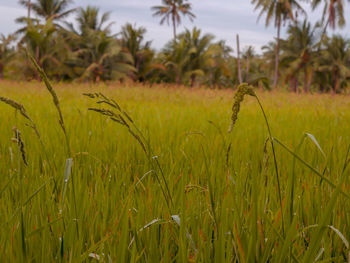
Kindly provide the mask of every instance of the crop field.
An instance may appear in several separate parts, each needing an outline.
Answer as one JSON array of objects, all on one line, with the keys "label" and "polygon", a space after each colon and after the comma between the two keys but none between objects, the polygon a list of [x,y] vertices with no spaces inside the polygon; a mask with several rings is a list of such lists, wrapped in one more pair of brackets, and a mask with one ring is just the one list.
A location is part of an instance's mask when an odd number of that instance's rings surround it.
[{"label": "crop field", "polygon": [[[55,91],[48,90],[44,83],[35,82],[25,83],[1,81],[0,88],[0,262],[315,262],[350,262],[350,216],[350,171],[348,167],[350,138],[350,97],[339,95],[303,95],[255,90],[266,115],[271,133],[270,137],[263,113],[255,97],[247,95],[241,103],[237,121],[229,134],[235,94],[234,90],[218,90],[134,85],[53,84]],[[52,101],[56,93],[59,103]]]}]

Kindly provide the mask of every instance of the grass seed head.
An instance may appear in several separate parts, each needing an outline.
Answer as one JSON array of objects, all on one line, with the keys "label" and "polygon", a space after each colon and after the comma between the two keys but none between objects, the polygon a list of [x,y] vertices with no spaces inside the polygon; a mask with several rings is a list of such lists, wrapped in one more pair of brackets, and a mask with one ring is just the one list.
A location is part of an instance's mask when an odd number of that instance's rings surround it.
[{"label": "grass seed head", "polygon": [[23,105],[11,99],[0,96],[0,101],[5,102],[3,103],[7,104],[20,112],[22,116],[31,121],[31,120],[26,111],[26,110]]},{"label": "grass seed head", "polygon": [[244,83],[239,86],[237,91],[235,94],[234,98],[234,102],[232,108],[231,124],[229,130],[229,132],[231,132],[238,118],[238,114],[240,110],[240,106],[244,99],[244,96],[247,95],[253,96],[255,97],[256,95],[254,91],[252,86],[251,86],[246,83]]},{"label": "grass seed head", "polygon": [[15,136],[15,138],[13,138],[13,141],[16,142],[21,154],[22,159],[24,163],[26,166],[28,165],[26,157],[26,151],[25,153],[24,143],[22,139],[20,131],[15,127],[13,129]]}]

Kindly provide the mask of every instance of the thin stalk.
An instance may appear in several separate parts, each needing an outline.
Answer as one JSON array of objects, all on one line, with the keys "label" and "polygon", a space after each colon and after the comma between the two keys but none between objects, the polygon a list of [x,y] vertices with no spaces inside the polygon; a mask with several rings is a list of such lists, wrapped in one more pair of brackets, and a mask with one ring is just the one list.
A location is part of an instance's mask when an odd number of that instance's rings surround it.
[{"label": "thin stalk", "polygon": [[[66,146],[66,147],[68,158],[71,158],[72,154],[70,146],[70,142],[68,134],[66,129],[62,112],[59,99],[50,81],[45,72],[40,66],[30,53],[26,50],[26,53],[29,58],[33,64],[39,74],[41,78],[44,82],[46,87],[52,98],[53,102],[58,114],[58,119],[59,123],[64,135]],[[78,218],[75,189],[74,178],[73,174],[72,177],[72,183],[73,199],[76,219],[79,219]],[[78,220],[75,220],[76,225],[76,229],[78,238],[79,238],[79,235]],[[62,238],[63,240],[63,235]]]},{"label": "thin stalk", "polygon": [[281,212],[282,228],[282,232],[283,236],[285,235],[284,226],[284,218],[283,213],[282,198],[281,191],[280,180],[279,176],[277,160],[273,140],[269,123],[263,107],[258,97],[256,95],[255,97],[259,105],[264,117],[266,125],[268,130],[269,136],[270,141],[273,154],[275,171],[276,172],[276,176],[278,188],[279,201],[280,205]]},{"label": "thin stalk", "polygon": [[174,205],[171,195],[166,179],[162,169],[159,163],[158,158],[154,158],[152,159],[156,159],[155,160],[160,171],[165,185],[168,193],[168,196],[171,202],[172,206]]},{"label": "thin stalk", "polygon": [[21,147],[20,145],[21,141],[19,132],[16,128],[14,131],[15,133],[15,137],[17,141],[17,160],[18,172],[20,179],[20,209],[21,215],[20,219],[21,225],[20,223],[21,229],[21,243],[24,261],[27,257],[26,254],[25,234],[24,218],[23,211],[23,176],[21,162]]}]

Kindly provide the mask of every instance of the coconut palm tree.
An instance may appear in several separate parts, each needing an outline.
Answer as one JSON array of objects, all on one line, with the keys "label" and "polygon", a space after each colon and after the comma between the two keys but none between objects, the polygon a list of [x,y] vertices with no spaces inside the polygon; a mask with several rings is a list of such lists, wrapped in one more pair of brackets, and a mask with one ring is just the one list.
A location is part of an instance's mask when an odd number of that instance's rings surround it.
[{"label": "coconut palm tree", "polygon": [[121,45],[118,40],[108,35],[104,32],[91,32],[91,34],[88,38],[89,42],[85,42],[86,38],[82,41],[81,41],[79,49],[73,52],[71,58],[67,63],[73,67],[75,75],[81,80],[91,80],[96,82],[110,80],[118,80],[124,78],[126,78],[130,71],[134,71],[133,62],[132,58],[129,53],[123,51]]},{"label": "coconut palm tree", "polygon": [[154,10],[153,16],[157,16],[161,17],[160,24],[163,25],[165,21],[169,25],[171,19],[171,21],[173,28],[173,32],[174,42],[176,42],[176,28],[180,23],[181,25],[181,15],[183,16],[187,16],[192,22],[195,17],[195,16],[191,11],[192,9],[192,5],[186,0],[162,0],[162,5],[158,6],[154,6],[151,8],[153,12]]},{"label": "coconut palm tree", "polygon": [[60,79],[69,69],[65,66],[64,61],[68,55],[66,47],[65,39],[61,37],[60,33],[55,26],[52,19],[48,19],[44,24],[37,22],[28,21],[27,29],[18,45],[19,47],[16,53],[10,63],[11,68],[14,68],[18,76],[22,75],[23,77],[31,79],[35,77],[38,81],[40,78],[36,70],[31,63],[29,63],[26,55],[22,48],[24,48],[34,57],[36,61],[46,72],[48,76]]},{"label": "coconut palm tree", "polygon": [[205,76],[205,67],[212,54],[209,48],[212,44],[214,36],[209,34],[201,35],[201,30],[195,27],[191,30],[193,31],[187,30],[179,36],[179,39],[183,38],[188,48],[189,63],[186,66],[186,73],[190,80],[190,86],[193,87],[195,83],[197,76]]},{"label": "coconut palm tree", "polygon": [[10,35],[6,36],[2,34],[1,33],[0,40],[0,79],[2,79],[3,78],[5,65],[8,61],[11,56],[14,52],[14,49],[10,46],[12,42],[16,40],[15,36],[14,35]]},{"label": "coconut palm tree", "polygon": [[[345,22],[344,11],[344,0],[312,0],[312,8],[315,9],[322,3],[324,3],[324,7],[323,12],[322,21],[324,25],[324,35],[329,25],[330,28],[335,29],[337,25],[340,28],[344,27],[346,20]],[[350,2],[350,0],[347,1]]]},{"label": "coconut palm tree", "polygon": [[134,65],[136,69],[135,75],[134,73],[132,77],[135,80],[144,81],[147,77],[148,73],[153,70],[154,67],[153,60],[155,52],[151,49],[150,44],[151,46],[151,41],[144,42],[144,36],[147,30],[143,27],[137,27],[129,23],[123,26],[120,34],[121,36],[122,45],[129,53],[133,57]]},{"label": "coconut palm tree", "polygon": [[[54,26],[58,28],[62,28],[57,22],[65,18],[72,13],[76,11],[76,9],[67,9],[72,2],[72,0],[37,0],[33,2],[33,0],[19,0],[20,4],[28,8],[28,12],[27,17],[23,16],[16,19],[16,23],[24,25],[20,29],[16,31],[16,34],[25,35],[28,28],[28,23],[37,24],[41,23],[40,18],[44,19],[46,21],[51,20]],[[37,17],[31,17],[31,11],[34,11]]]},{"label": "coconut palm tree", "polygon": [[108,23],[109,13],[104,13],[100,16],[99,9],[95,7],[88,6],[84,9],[80,9],[76,19],[78,26],[77,31],[72,24],[68,24],[71,31],[67,30],[65,33],[71,49],[71,58],[66,62],[74,69],[73,74],[81,80],[92,80],[96,82],[103,80],[121,79],[127,77],[130,72],[135,71],[133,65],[133,59],[131,55],[122,48],[122,44],[115,36],[110,33],[110,28],[113,23]]},{"label": "coconut palm tree", "polygon": [[[336,35],[331,38],[326,38],[323,43],[322,48],[321,54],[318,58],[317,65],[318,63],[317,71],[318,75],[326,75],[328,80],[329,80],[328,85],[333,93],[338,93],[341,89],[349,86],[350,74],[350,40],[344,38],[340,35]],[[319,83],[321,89],[324,89],[327,83]]]},{"label": "coconut palm tree", "polygon": [[297,92],[298,80],[298,73],[303,69],[304,81],[304,92],[309,92],[311,84],[314,71],[313,69],[316,56],[315,51],[315,47],[318,41],[317,31],[317,27],[312,27],[310,23],[305,20],[303,23],[298,23],[290,25],[288,29],[288,37],[286,40],[282,40],[281,47],[282,51],[281,60],[281,65],[285,66],[286,70],[285,79],[290,81],[290,86],[292,91]]},{"label": "coconut palm tree", "polygon": [[51,19],[55,20],[59,20],[65,18],[77,9],[68,9],[69,6],[72,2],[72,0],[37,0],[33,2],[32,0],[19,0],[19,3],[24,6],[28,8],[28,18],[30,18],[31,12],[32,9],[36,15],[41,18],[43,18],[46,20]]},{"label": "coconut palm tree", "polygon": [[[202,35],[200,30],[196,27],[191,30],[187,30],[178,36],[178,43],[171,41],[168,43],[163,51],[163,64],[167,66],[168,71],[167,71],[170,81],[174,81],[178,84],[183,83],[188,84],[192,87],[194,86],[198,77],[204,77],[212,58],[214,54],[214,49],[210,49],[214,36],[208,34]],[[173,75],[176,79],[173,80]]]},{"label": "coconut palm tree", "polygon": [[30,0],[19,0],[19,4],[20,4],[25,7],[27,8],[27,18],[29,19],[31,17],[31,13],[32,1]]},{"label": "coconut palm tree", "polygon": [[184,78],[184,75],[186,71],[186,65],[189,63],[188,48],[187,44],[183,38],[176,42],[172,41],[168,42],[163,50],[159,55],[159,60],[166,68],[165,74],[161,76],[165,81],[170,82],[176,83],[178,85],[182,83]]},{"label": "coconut palm tree", "polygon": [[300,5],[297,0],[251,0],[252,3],[255,4],[255,10],[260,9],[259,19],[262,15],[266,14],[265,25],[269,26],[272,20],[274,21],[274,25],[277,29],[277,33],[275,55],[275,69],[274,82],[273,86],[275,90],[278,83],[279,71],[278,73],[279,65],[279,50],[280,34],[282,23],[288,20],[295,20],[293,12],[297,11],[305,13],[304,9]]},{"label": "coconut palm tree", "polygon": [[77,30],[72,23],[65,23],[69,31],[73,32],[74,34],[82,36],[84,35],[88,35],[91,30],[101,32],[103,31],[107,34],[111,34],[111,27],[115,22],[110,22],[106,24],[110,18],[110,12],[106,12],[100,15],[100,8],[92,6],[88,6],[84,8],[79,8],[77,14],[76,18]]},{"label": "coconut palm tree", "polygon": [[210,45],[207,50],[204,68],[205,72],[204,83],[205,84],[209,85],[214,88],[217,87],[217,88],[226,87],[232,86],[232,82],[233,72],[230,64],[230,60],[233,61],[233,60],[230,54],[232,52],[232,48],[227,45],[225,41],[220,41]]},{"label": "coconut palm tree", "polygon": [[250,63],[251,57],[252,59],[255,55],[254,47],[253,46],[249,46],[244,49],[246,50],[243,50],[243,55],[242,55],[245,60],[246,64],[246,83],[249,77],[250,67]]}]

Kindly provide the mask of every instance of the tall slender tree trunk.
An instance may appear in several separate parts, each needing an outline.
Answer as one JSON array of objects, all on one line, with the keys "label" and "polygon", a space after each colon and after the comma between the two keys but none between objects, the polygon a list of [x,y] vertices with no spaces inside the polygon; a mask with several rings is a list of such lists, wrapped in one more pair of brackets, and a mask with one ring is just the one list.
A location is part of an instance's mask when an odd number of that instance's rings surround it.
[{"label": "tall slender tree trunk", "polygon": [[326,24],[323,29],[322,31],[321,38],[318,44],[316,45],[318,45],[317,52],[320,52],[321,51],[321,47],[323,42],[323,40],[326,35],[328,26],[329,26],[330,21],[330,17],[328,17]]},{"label": "tall slender tree trunk", "polygon": [[303,90],[304,88],[304,93],[308,93],[309,91],[308,78],[308,74],[307,69],[308,68],[304,67],[304,86]]},{"label": "tall slender tree trunk", "polygon": [[179,86],[181,81],[181,77],[179,72],[177,72],[176,75],[176,85]]},{"label": "tall slender tree trunk", "polygon": [[4,67],[1,61],[0,64],[0,79],[3,79],[3,75]]},{"label": "tall slender tree trunk", "polygon": [[176,23],[175,14],[172,15],[173,30],[174,43],[176,43]]},{"label": "tall slender tree trunk", "polygon": [[291,92],[298,93],[298,83],[297,79],[294,75],[290,78],[289,83],[290,81],[290,88]]},{"label": "tall slender tree trunk", "polygon": [[191,80],[191,85],[190,83],[192,89],[193,86],[194,87],[196,77],[193,73],[190,78]]},{"label": "tall slender tree trunk", "polygon": [[250,58],[249,54],[247,54],[246,63],[246,80],[244,81],[248,82],[249,73],[250,69]]},{"label": "tall slender tree trunk", "polygon": [[240,43],[239,36],[237,33],[236,37],[237,45],[237,58],[238,74],[239,84],[242,84],[243,81],[242,80],[241,68],[240,57]]},{"label": "tall slender tree trunk", "polygon": [[275,89],[277,88],[278,80],[279,72],[278,74],[279,64],[279,52],[280,36],[281,22],[280,18],[279,18],[277,26],[277,36],[275,52],[275,72],[273,88]]},{"label": "tall slender tree trunk", "polygon": [[28,14],[28,19],[30,19],[31,15],[31,0],[28,0],[28,12],[27,16]]},{"label": "tall slender tree trunk", "polygon": [[312,69],[311,74],[308,80],[307,86],[307,90],[310,91],[311,86],[314,76],[314,69],[313,71]]},{"label": "tall slender tree trunk", "polygon": [[340,85],[340,81],[338,72],[336,71],[334,71],[333,78],[334,78],[333,83],[333,94],[337,94],[339,90]]}]

